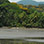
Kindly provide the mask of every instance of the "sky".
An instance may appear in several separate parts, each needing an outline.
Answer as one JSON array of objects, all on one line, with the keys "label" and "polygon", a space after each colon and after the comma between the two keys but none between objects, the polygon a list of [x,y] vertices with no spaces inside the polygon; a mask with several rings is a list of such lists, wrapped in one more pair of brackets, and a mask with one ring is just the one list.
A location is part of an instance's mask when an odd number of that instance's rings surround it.
[{"label": "sky", "polygon": [[[23,0],[8,0],[11,2],[18,2]],[[44,0],[34,0],[32,1],[40,2],[44,2]],[[27,0],[27,1],[28,1],[29,0]]]},{"label": "sky", "polygon": [[18,2],[22,0],[20,0],[8,0],[11,2]]},{"label": "sky", "polygon": [[35,0],[33,1],[40,2],[44,2],[44,0]]}]

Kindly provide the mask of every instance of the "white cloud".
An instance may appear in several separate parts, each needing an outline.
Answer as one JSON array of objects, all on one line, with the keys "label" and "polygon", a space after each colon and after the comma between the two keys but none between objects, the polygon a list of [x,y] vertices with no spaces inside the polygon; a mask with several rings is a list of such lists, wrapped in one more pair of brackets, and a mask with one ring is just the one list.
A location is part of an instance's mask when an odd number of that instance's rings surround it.
[{"label": "white cloud", "polygon": [[20,0],[8,0],[11,2],[18,2],[22,0]]},{"label": "white cloud", "polygon": [[[20,0],[8,0],[11,2],[18,2],[22,0]],[[32,1],[40,2],[44,2],[44,0],[34,0]],[[27,0],[27,1],[28,1],[29,0]]]},{"label": "white cloud", "polygon": [[34,0],[32,1],[40,2],[44,2],[44,0]]}]

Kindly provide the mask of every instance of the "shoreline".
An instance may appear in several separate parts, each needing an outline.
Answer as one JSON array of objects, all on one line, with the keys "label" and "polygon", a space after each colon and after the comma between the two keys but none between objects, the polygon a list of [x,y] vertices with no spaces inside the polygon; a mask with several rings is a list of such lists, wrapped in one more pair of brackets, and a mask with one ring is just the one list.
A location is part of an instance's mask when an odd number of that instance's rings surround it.
[{"label": "shoreline", "polygon": [[44,28],[32,28],[20,27],[0,27],[0,29],[20,29],[24,30],[22,29],[27,30],[44,30]]}]

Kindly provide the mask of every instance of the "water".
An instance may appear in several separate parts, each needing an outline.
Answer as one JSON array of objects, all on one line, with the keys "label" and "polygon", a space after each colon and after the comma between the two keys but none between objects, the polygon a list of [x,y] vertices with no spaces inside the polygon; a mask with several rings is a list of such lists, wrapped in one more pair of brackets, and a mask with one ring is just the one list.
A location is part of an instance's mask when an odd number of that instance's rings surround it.
[{"label": "water", "polygon": [[26,41],[33,42],[44,42],[44,38],[43,40],[41,39],[25,39]]},{"label": "water", "polygon": [[0,29],[0,38],[9,38],[9,39],[13,38],[11,39],[15,38],[19,38],[30,37],[44,37],[44,29],[43,31],[41,30],[25,30],[21,29],[23,30],[17,29]]},{"label": "water", "polygon": [[0,44],[44,44],[44,42],[35,42],[31,41],[33,42],[29,41],[19,40],[15,39],[17,40],[13,39],[9,40],[11,39],[1,39],[0,42]]},{"label": "water", "polygon": [[[29,30],[28,30],[24,29],[26,30],[22,29],[0,29],[0,39],[17,39],[15,40],[19,39],[18,40],[20,39],[20,41],[18,41],[15,43],[20,42],[24,42],[22,43],[26,42],[24,43],[29,42],[42,42],[43,44],[44,40],[44,39],[27,39],[25,38],[32,37],[44,37],[44,30],[34,30],[36,29],[32,30],[31,29]],[[21,41],[22,40],[24,41]],[[14,42],[15,42],[15,41],[14,40]]]}]

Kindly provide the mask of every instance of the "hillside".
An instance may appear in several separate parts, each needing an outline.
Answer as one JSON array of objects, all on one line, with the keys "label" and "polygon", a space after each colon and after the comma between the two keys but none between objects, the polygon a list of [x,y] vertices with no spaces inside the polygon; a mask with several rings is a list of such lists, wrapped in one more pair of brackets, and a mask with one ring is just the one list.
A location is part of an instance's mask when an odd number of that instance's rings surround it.
[{"label": "hillside", "polygon": [[40,4],[44,4],[44,2],[38,2],[31,0],[26,1],[28,0],[23,0],[16,3],[19,3],[17,4],[29,5],[34,5],[38,6]]},{"label": "hillside", "polygon": [[[39,6],[34,6],[34,5],[21,5],[21,4],[17,4],[17,3],[10,3],[10,2],[8,2],[6,3],[6,1],[5,2],[2,1],[2,2],[0,2],[1,4],[0,4],[0,27],[3,27],[3,26],[8,26],[8,27],[36,27],[37,28],[38,27],[38,28],[44,28],[44,6],[39,5]],[[8,1],[8,0],[7,0]]]}]

